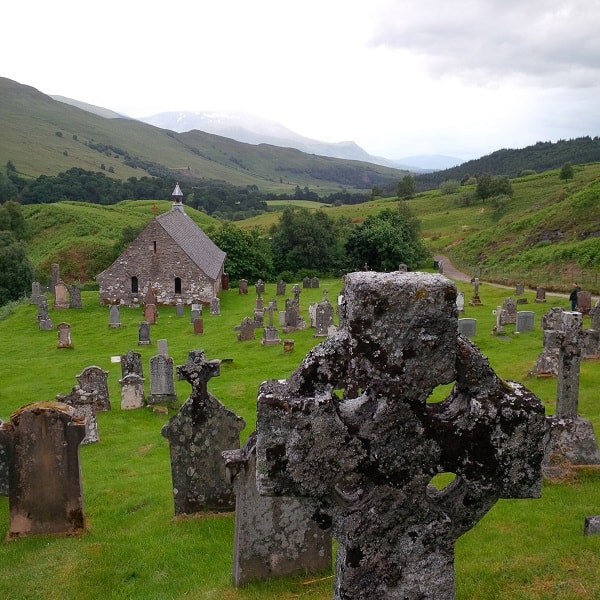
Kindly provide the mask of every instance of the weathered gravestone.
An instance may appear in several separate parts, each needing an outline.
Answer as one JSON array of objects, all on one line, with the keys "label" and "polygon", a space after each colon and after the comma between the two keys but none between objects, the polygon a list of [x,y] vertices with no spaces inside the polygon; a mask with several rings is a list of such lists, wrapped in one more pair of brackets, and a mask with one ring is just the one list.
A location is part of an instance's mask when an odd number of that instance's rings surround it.
[{"label": "weathered gravestone", "polygon": [[577,311],[585,315],[589,315],[591,308],[591,296],[592,296],[590,291],[580,291],[577,296]]},{"label": "weathered gravestone", "polygon": [[248,294],[248,281],[245,279],[240,279],[239,282],[239,294]]},{"label": "weathered gravestone", "polygon": [[267,306],[268,319],[268,323],[263,332],[263,336],[261,339],[261,344],[266,346],[277,345],[281,343],[281,340],[279,336],[279,330],[274,325],[274,320],[273,315],[275,311],[275,308],[272,302]]},{"label": "weathered gravestone", "polygon": [[166,339],[161,339],[157,340],[157,354],[168,355],[168,340]]},{"label": "weathered gravestone", "polygon": [[285,296],[286,290],[286,282],[282,279],[278,281],[276,291],[276,295],[279,296]]},{"label": "weathered gravestone", "polygon": [[458,318],[458,331],[460,334],[470,338],[474,337],[476,334],[476,330],[477,320],[473,318]]},{"label": "weathered gravestone", "polygon": [[54,297],[55,291],[55,286],[59,283],[60,279],[60,266],[56,263],[51,263],[51,292]]},{"label": "weathered gravestone", "polygon": [[473,295],[468,305],[477,306],[483,305],[482,304],[479,294],[479,290],[480,282],[479,278],[476,277],[471,279],[471,283],[473,284],[474,288]]},{"label": "weathered gravestone", "polygon": [[193,303],[191,306],[190,318],[190,322],[193,324],[195,320],[202,317],[202,304],[200,303]]},{"label": "weathered gravestone", "polygon": [[595,535],[600,534],[600,515],[595,516],[589,516],[585,518],[584,527],[584,535]]},{"label": "weathered gravestone", "polygon": [[174,381],[174,362],[172,358],[164,354],[158,354],[150,358],[149,364],[150,372],[150,393],[148,399],[148,404],[171,404],[176,402],[177,398]]},{"label": "weathered gravestone", "polygon": [[600,453],[591,423],[578,414],[579,379],[581,354],[584,346],[586,333],[582,328],[582,316],[580,312],[562,311],[560,325],[557,329],[545,331],[547,343],[558,349],[558,377],[555,415],[547,416],[547,431],[545,439],[544,464],[544,473],[550,477],[560,476],[564,470],[568,470],[570,465],[600,464]]},{"label": "weathered gravestone", "polygon": [[311,287],[311,278],[307,276],[303,279],[302,283],[302,287],[306,289]]},{"label": "weathered gravestone", "polygon": [[38,281],[34,281],[33,283],[32,281],[32,286],[30,302],[32,304],[38,304],[41,296],[42,296],[41,291],[40,283]]},{"label": "weathered gravestone", "polygon": [[175,514],[190,514],[203,511],[227,512],[235,510],[235,498],[232,483],[227,480],[224,462],[221,455],[224,450],[240,448],[239,434],[246,424],[243,419],[224,407],[217,398],[208,392],[207,383],[210,378],[220,374],[220,360],[206,360],[204,350],[189,351],[187,363],[177,367],[177,375],[191,384],[192,392],[177,414],[164,425],[161,431],[162,435],[169,440]]},{"label": "weathered gravestone", "polygon": [[185,307],[183,303],[184,302],[178,301],[176,305],[176,317],[183,317],[185,312]]},{"label": "weathered gravestone", "polygon": [[456,304],[458,312],[459,315],[465,314],[464,313],[465,297],[464,292],[460,291],[457,292]]},{"label": "weathered gravestone", "polygon": [[144,307],[144,318],[147,323],[151,325],[157,323],[158,316],[158,312],[157,308],[155,304],[146,304]]},{"label": "weathered gravestone", "polygon": [[525,287],[523,283],[517,283],[516,286],[515,291],[515,295],[518,296],[523,296],[525,292]]},{"label": "weathered gravestone", "polygon": [[237,336],[237,341],[247,341],[251,340],[255,338],[255,325],[253,320],[248,317],[244,317],[239,328],[239,332]]},{"label": "weathered gravestone", "polygon": [[94,409],[98,412],[107,411],[111,410],[111,405],[109,396],[108,377],[109,372],[97,366],[93,365],[87,367],[76,377],[83,391],[95,394]]},{"label": "weathered gravestone", "polygon": [[[338,333],[312,349],[288,380],[264,382],[259,389],[257,429],[257,485],[261,494],[306,497],[314,502],[315,516],[325,527],[331,522],[338,545],[334,591],[335,599],[364,598],[452,599],[455,594],[453,562],[455,540],[475,525],[499,498],[539,497],[541,492],[540,464],[543,456],[544,408],[540,400],[520,384],[499,379],[476,347],[457,332],[455,286],[441,275],[361,272],[345,276],[343,316]],[[456,381],[450,396],[440,403],[426,403],[434,387]],[[440,472],[454,473],[456,478],[441,491],[427,484]],[[340,399],[333,390],[346,391]]]},{"label": "weathered gravestone", "polygon": [[142,355],[130,349],[126,354],[122,355],[120,361],[122,378],[129,374],[134,373],[143,378],[143,370]]},{"label": "weathered gravestone", "polygon": [[503,302],[501,309],[500,318],[500,324],[503,326],[509,324],[515,324],[517,315],[517,304],[515,299],[511,298],[506,298]]},{"label": "weathered gravestone", "polygon": [[210,305],[210,315],[217,316],[221,314],[220,305],[220,299],[216,296],[212,298]]},{"label": "weathered gravestone", "polygon": [[519,332],[534,331],[535,313],[532,311],[518,311],[516,317],[515,332]]},{"label": "weathered gravestone", "polygon": [[259,296],[265,292],[265,284],[263,280],[262,279],[258,279],[257,283],[255,284],[255,288],[256,292]]},{"label": "weathered gravestone", "polygon": [[130,410],[140,408],[144,406],[145,402],[144,378],[135,373],[129,373],[119,379],[119,383],[121,386],[121,403],[120,405],[122,410]]},{"label": "weathered gravestone", "polygon": [[315,332],[312,337],[326,337],[329,333],[329,329],[334,323],[334,309],[327,297],[327,290],[324,290],[324,296],[322,301],[317,305],[315,317]]},{"label": "weathered gravestone", "polygon": [[138,335],[138,345],[151,345],[150,332],[150,328],[148,322],[144,321],[139,322]]},{"label": "weathered gravestone", "polygon": [[53,322],[49,315],[48,302],[46,296],[39,296],[38,307],[38,315],[37,317],[40,330],[50,331],[54,328]]},{"label": "weathered gravestone", "polygon": [[193,331],[194,335],[204,334],[203,327],[203,319],[201,318],[195,318],[193,322]]},{"label": "weathered gravestone", "polygon": [[54,290],[54,296],[55,298],[53,306],[54,309],[68,309],[70,304],[67,285],[60,279],[59,282],[55,285]]},{"label": "weathered gravestone", "polygon": [[536,290],[536,293],[535,302],[540,303],[545,303],[546,301],[546,288],[542,286],[538,286]]},{"label": "weathered gravestone", "polygon": [[311,278],[310,283],[310,287],[313,288],[319,288],[320,282],[318,277],[315,276]]},{"label": "weathered gravestone", "polygon": [[70,300],[69,303],[69,307],[73,309],[81,309],[82,307],[81,289],[75,284],[72,284],[69,289],[69,296]]},{"label": "weathered gravestone", "polygon": [[563,308],[559,307],[553,307],[542,316],[541,323],[543,334],[543,349],[538,357],[534,366],[530,374],[542,377],[552,377],[558,375],[558,361],[559,349],[557,345],[551,343],[551,336],[546,332],[557,330],[561,327]]},{"label": "weathered gravestone", "polygon": [[583,356],[588,359],[595,358],[600,358],[600,298],[596,303],[594,307],[590,309],[591,322],[586,341]]},{"label": "weathered gravestone", "polygon": [[[5,445],[0,433],[0,495],[6,496],[8,495],[9,477],[9,458],[8,453],[9,449]],[[5,421],[0,418],[0,432]]]},{"label": "weathered gravestone", "polygon": [[120,310],[120,306],[115,304],[110,306],[109,311],[109,328],[121,328]]},{"label": "weathered gravestone", "polygon": [[71,325],[65,322],[63,322],[57,325],[58,340],[57,341],[57,348],[62,349],[66,348],[69,349],[73,349],[74,347],[71,337]]},{"label": "weathered gravestone", "polygon": [[331,569],[331,551],[332,541],[330,532],[319,528],[316,522],[311,519],[311,506],[303,503],[301,499],[291,497],[279,498],[260,496],[256,486],[256,431],[247,440],[243,449],[222,452],[228,476],[233,482],[236,500],[233,572],[234,585],[240,586],[254,580],[294,574],[313,574]]},{"label": "weathered gravestone", "polygon": [[85,435],[81,442],[82,446],[100,441],[95,407],[96,395],[95,391],[84,391],[79,385],[75,385],[70,393],[65,395],[61,394],[56,394],[56,401],[72,407],[74,411],[74,418],[83,419],[85,426]]},{"label": "weathered gravestone", "polygon": [[61,403],[49,402],[40,402],[24,406],[11,415],[10,423],[4,423],[0,429],[0,445],[9,448],[9,502],[10,524],[7,538],[12,539],[40,534],[79,534],[84,530],[85,522],[79,460],[79,446],[85,435],[85,426],[82,420],[75,418],[73,408]]}]

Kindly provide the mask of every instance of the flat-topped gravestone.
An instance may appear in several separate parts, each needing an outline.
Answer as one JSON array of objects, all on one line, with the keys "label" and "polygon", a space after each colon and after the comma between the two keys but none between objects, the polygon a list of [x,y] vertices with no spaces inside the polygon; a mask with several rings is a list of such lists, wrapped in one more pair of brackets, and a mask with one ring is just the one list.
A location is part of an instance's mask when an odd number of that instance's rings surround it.
[{"label": "flat-topped gravestone", "polygon": [[[454,546],[457,539],[476,524],[499,498],[540,497],[542,444],[545,429],[544,408],[541,401],[519,383],[499,379],[477,348],[466,338],[458,335],[455,285],[440,274],[359,272],[345,275],[340,331],[311,350],[288,380],[269,380],[259,386],[256,455],[257,486],[262,495],[297,496],[313,502],[314,517],[325,526],[331,524],[338,546],[333,594],[335,599],[454,599]],[[435,387],[455,381],[451,394],[440,403],[426,402]],[[452,473],[456,476],[442,491],[428,484],[436,474]]]},{"label": "flat-topped gravestone", "polygon": [[234,585],[240,586],[254,580],[265,580],[273,577],[297,574],[313,574],[330,572],[332,539],[330,530],[322,530],[312,518],[311,506],[296,498],[270,497],[259,495],[256,486],[256,431],[247,440],[243,449],[229,450],[222,453],[229,477],[233,482],[236,499],[233,574]]},{"label": "flat-topped gravestone", "polygon": [[209,378],[220,375],[220,360],[206,360],[204,350],[190,351],[186,364],[177,367],[178,378],[187,380],[192,386],[191,394],[178,412],[161,428],[162,435],[169,440],[175,514],[189,514],[205,511],[227,512],[235,510],[235,497],[232,484],[226,477],[225,465],[221,455],[224,450],[240,448],[239,434],[245,425],[245,421],[223,406],[219,400],[208,392],[207,386]]},{"label": "flat-topped gravestone", "polygon": [[476,335],[476,330],[477,320],[473,318],[458,318],[458,332],[466,337],[471,338]]},{"label": "flat-topped gravestone", "polygon": [[58,534],[73,535],[82,533],[85,525],[79,456],[79,446],[85,435],[85,426],[83,420],[75,418],[73,408],[61,403],[51,402],[39,402],[24,406],[11,415],[10,423],[4,423],[0,429],[0,446],[8,447],[11,458],[9,465],[9,502],[10,524],[7,538],[12,539],[41,534]]},{"label": "flat-topped gravestone", "polygon": [[521,332],[532,331],[534,330],[535,314],[533,311],[518,311],[516,317],[515,332]]},{"label": "flat-topped gravestone", "polygon": [[111,405],[109,396],[108,377],[109,372],[95,365],[92,365],[87,367],[79,374],[76,377],[82,390],[86,392],[90,392],[95,394],[95,398],[94,409],[98,412],[107,411],[111,410]]},{"label": "flat-topped gravestone", "polygon": [[185,307],[183,303],[184,302],[177,302],[176,307],[176,316],[179,317],[183,317],[185,312]]},{"label": "flat-topped gravestone", "polygon": [[150,393],[148,399],[148,404],[171,404],[176,402],[177,398],[174,381],[174,363],[173,358],[163,354],[159,354],[150,358],[149,364],[150,370]]}]

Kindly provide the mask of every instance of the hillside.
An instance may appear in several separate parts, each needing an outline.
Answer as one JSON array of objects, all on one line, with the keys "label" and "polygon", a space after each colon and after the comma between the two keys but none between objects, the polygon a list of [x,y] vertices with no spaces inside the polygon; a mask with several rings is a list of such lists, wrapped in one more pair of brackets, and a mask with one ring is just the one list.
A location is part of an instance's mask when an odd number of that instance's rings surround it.
[{"label": "hillside", "polygon": [[193,132],[181,134],[151,126],[136,120],[123,118],[107,118],[56,100],[32,88],[0,77],[0,166],[12,161],[19,173],[27,177],[36,177],[43,174],[54,175],[74,167],[95,171],[100,171],[120,179],[170,173],[176,176],[183,171],[188,179],[207,179],[224,181],[239,186],[256,186],[263,191],[292,192],[296,186],[315,188],[322,194],[349,188],[368,190],[374,185],[394,184],[406,173],[400,170],[363,162],[315,156],[267,145],[256,146],[201,132]]},{"label": "hillside", "polygon": [[[463,186],[458,193],[443,195],[438,189],[419,194],[407,203],[421,222],[421,231],[430,252],[446,254],[469,273],[484,276],[490,280],[512,283],[518,279],[530,285],[545,285],[558,291],[568,290],[574,278],[597,292],[600,288],[600,274],[598,267],[600,252],[600,163],[576,166],[574,179],[566,183],[559,178],[557,170],[512,179],[514,195],[510,202],[498,208],[490,201],[465,204],[465,199],[472,196],[474,186]],[[23,207],[31,235],[29,255],[39,272],[47,277],[51,262],[60,262],[62,271],[74,279],[83,279],[83,272],[92,277],[112,261],[115,246],[125,227],[140,227],[152,219],[152,201],[126,201],[109,207],[73,202],[60,202],[50,205],[29,205]],[[396,204],[398,199],[382,199],[355,205],[327,206],[312,204],[315,210],[323,210],[332,218],[344,217],[358,224],[369,215]],[[280,212],[291,202],[270,205],[274,210],[251,219],[235,222],[241,228],[259,227],[265,230],[279,219]],[[208,234],[220,222],[187,206],[186,210]],[[170,202],[155,202],[160,212],[170,209]],[[302,207],[310,207],[311,203],[301,202]]]}]

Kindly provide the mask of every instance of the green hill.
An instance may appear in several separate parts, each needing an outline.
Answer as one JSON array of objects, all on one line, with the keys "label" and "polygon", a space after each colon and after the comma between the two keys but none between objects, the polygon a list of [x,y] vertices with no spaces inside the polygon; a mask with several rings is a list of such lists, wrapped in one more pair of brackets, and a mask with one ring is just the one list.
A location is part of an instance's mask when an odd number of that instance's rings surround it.
[{"label": "green hill", "polygon": [[218,180],[241,186],[255,185],[262,191],[293,193],[296,186],[315,188],[321,196],[344,188],[370,190],[373,185],[393,184],[402,177],[405,171],[357,161],[350,161],[305,154],[296,150],[266,145],[256,146],[197,131],[180,134],[155,127],[128,118],[106,118],[51,98],[32,88],[0,77],[0,166],[11,160],[22,176],[56,175],[73,167],[102,172],[120,179],[170,173],[176,176],[181,173],[191,180]]}]

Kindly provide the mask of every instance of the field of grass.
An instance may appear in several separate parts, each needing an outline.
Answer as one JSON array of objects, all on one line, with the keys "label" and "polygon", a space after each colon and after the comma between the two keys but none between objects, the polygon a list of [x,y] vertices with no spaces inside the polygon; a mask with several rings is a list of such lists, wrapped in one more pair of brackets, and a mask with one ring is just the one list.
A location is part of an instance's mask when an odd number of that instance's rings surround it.
[{"label": "field of grass", "polygon": [[[45,536],[0,543],[0,596],[9,599],[177,599],[276,600],[298,598],[331,599],[331,575],[283,578],[234,588],[231,579],[234,515],[174,518],[168,444],[159,431],[169,417],[148,410],[120,411],[120,366],[110,359],[131,349],[141,352],[149,387],[148,360],[156,351],[156,340],[168,339],[169,352],[176,365],[184,363],[189,349],[204,349],[208,358],[233,359],[222,364],[220,376],[209,381],[209,391],[246,420],[243,442],[255,426],[256,393],[261,380],[287,377],[310,348],[317,342],[310,329],[286,335],[295,339],[295,351],[285,354],[281,346],[262,347],[259,340],[238,343],[233,327],[252,312],[255,298],[252,287],[247,297],[238,294],[236,288],[221,294],[221,316],[204,315],[204,334],[195,336],[188,316],[176,317],[174,307],[161,307],[158,324],[151,327],[152,347],[137,346],[138,324],[142,317],[141,309],[121,309],[122,329],[109,329],[108,309],[99,305],[96,292],[83,292],[83,309],[50,310],[55,325],[66,320],[72,327],[73,350],[56,349],[56,331],[38,331],[35,305],[21,304],[0,323],[0,336],[6,347],[0,358],[0,417],[6,421],[19,406],[69,392],[82,369],[93,364],[108,370],[112,412],[98,414],[100,442],[80,448],[85,510],[89,528],[81,537],[66,538]],[[600,597],[600,537],[582,536],[584,517],[600,513],[600,472],[581,469],[566,483],[545,483],[541,500],[500,500],[475,528],[459,540],[456,550],[457,599],[590,599]],[[549,296],[547,305],[535,304],[529,290],[527,310],[536,312],[536,331],[516,334],[507,326],[506,340],[490,335],[495,319],[491,311],[514,291],[483,284],[479,287],[483,306],[466,308],[465,316],[477,318],[476,342],[501,377],[521,381],[541,398],[549,414],[554,412],[556,381],[528,376],[542,347],[540,317],[550,306],[567,306],[567,299]],[[600,411],[596,391],[600,385],[599,361],[582,361],[579,410],[600,431]],[[303,289],[300,298],[302,313],[308,321],[308,304],[322,299],[322,289]],[[8,531],[8,499],[0,498],[0,531]],[[334,299],[341,288],[341,280],[321,281]],[[175,382],[179,400],[184,401],[191,389],[186,381]],[[267,284],[264,300],[275,298],[275,285]],[[457,286],[469,299],[473,286],[458,282]]]}]

